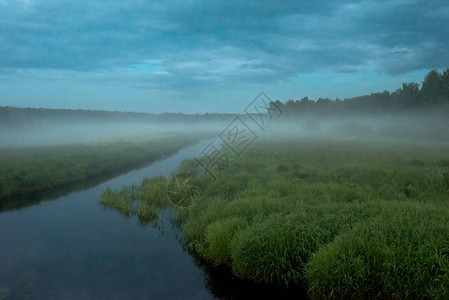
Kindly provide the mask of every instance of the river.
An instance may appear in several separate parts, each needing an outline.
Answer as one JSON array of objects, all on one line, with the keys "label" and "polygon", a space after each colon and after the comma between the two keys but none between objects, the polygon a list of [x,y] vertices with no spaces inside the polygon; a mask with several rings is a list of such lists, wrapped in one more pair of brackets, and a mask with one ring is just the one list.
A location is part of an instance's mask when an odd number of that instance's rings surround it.
[{"label": "river", "polygon": [[194,145],[184,148],[169,158],[156,162],[142,169],[132,171],[92,187],[31,206],[15,210],[0,213],[0,288],[9,287],[9,299],[207,299],[214,298],[208,287],[206,273],[183,248],[177,237],[177,230],[169,226],[164,227],[165,234],[150,226],[141,226],[136,217],[127,219],[116,211],[104,209],[99,200],[103,189],[109,186],[113,189],[139,182],[144,178],[159,175],[168,176],[178,168],[182,160],[197,156],[210,141],[202,141]]}]

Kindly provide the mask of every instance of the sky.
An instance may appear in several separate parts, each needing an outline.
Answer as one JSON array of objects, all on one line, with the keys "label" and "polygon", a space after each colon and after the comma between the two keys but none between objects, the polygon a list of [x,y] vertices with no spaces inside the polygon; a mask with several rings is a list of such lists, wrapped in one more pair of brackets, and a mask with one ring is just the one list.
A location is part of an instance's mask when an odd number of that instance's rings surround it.
[{"label": "sky", "polygon": [[274,100],[327,97],[333,99],[357,96],[385,90],[394,91],[405,82],[422,82],[426,73],[433,68],[440,70],[449,68],[449,0],[343,1],[330,0],[318,1],[232,1],[167,0],[161,1],[125,0],[116,1],[92,0],[0,0],[0,106],[117,110],[158,113],[165,112],[203,113],[208,112],[226,112],[239,113],[262,91]]}]

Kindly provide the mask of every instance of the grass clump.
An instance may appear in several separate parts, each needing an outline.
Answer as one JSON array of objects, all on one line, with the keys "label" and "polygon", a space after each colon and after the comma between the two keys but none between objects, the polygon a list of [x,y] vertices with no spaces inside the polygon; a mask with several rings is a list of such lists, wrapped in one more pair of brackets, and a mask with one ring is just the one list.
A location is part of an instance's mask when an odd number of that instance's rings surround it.
[{"label": "grass clump", "polygon": [[431,204],[413,203],[389,203],[379,215],[365,222],[360,222],[350,230],[340,235],[332,242],[318,250],[307,265],[306,277],[311,298],[321,298],[325,295],[332,297],[357,299],[366,298],[415,298],[444,299],[449,296],[449,210]]},{"label": "grass clump", "polygon": [[158,217],[158,213],[157,208],[156,206],[147,204],[143,202],[140,202],[137,210],[137,214],[139,218],[140,219],[148,221],[149,220],[156,220]]},{"label": "grass clump", "polygon": [[[177,211],[185,236],[184,243],[189,252],[210,265],[228,268],[236,277],[253,282],[286,287],[307,287],[312,298],[446,298],[449,287],[449,241],[449,171],[441,161],[447,158],[449,146],[441,144],[422,144],[393,140],[288,140],[275,138],[258,141],[214,181],[206,174],[195,173],[195,167],[186,160],[180,169],[191,173],[190,182],[200,190],[191,206]],[[160,185],[165,181],[161,178],[145,180],[137,190],[137,204],[152,203],[162,205]],[[121,200],[110,200],[119,203],[125,199],[132,199],[136,193],[131,190],[116,192]],[[134,200],[127,200],[134,207]]]},{"label": "grass clump", "polygon": [[139,198],[148,205],[162,206],[167,204],[167,181],[165,177],[161,176],[155,176],[157,177],[143,179],[139,188]]},{"label": "grass clump", "polygon": [[[157,176],[152,178],[144,178],[139,185],[124,186],[121,190],[113,191],[108,187],[103,191],[100,202],[104,207],[113,209],[118,211],[127,217],[137,215],[140,222],[144,225],[150,223],[154,225],[159,225],[159,211],[168,207],[176,208],[172,211],[172,217],[173,221],[181,222],[185,217],[185,212],[182,213],[183,208],[176,206],[178,199],[191,199],[194,195],[190,185],[175,185],[177,191],[174,191],[172,184],[173,180],[161,176]],[[192,184],[199,184],[200,182],[194,179]],[[193,190],[198,193],[199,189],[196,188]],[[181,177],[177,178],[182,181]]]},{"label": "grass clump", "polygon": [[299,284],[301,279],[302,269],[310,254],[316,250],[327,234],[324,229],[316,228],[309,223],[302,222],[298,216],[292,215],[285,216],[281,215],[272,215],[265,219],[253,224],[242,231],[238,233],[237,237],[232,241],[232,266],[233,270],[238,276],[252,281],[271,284],[286,286],[293,284]]},{"label": "grass clump", "polygon": [[109,188],[107,188],[103,191],[102,196],[100,203],[104,205],[105,207],[112,208],[117,210],[123,214],[128,217],[131,215],[136,213],[136,211],[132,204],[135,200],[134,195],[134,187],[132,188],[124,188],[122,191],[118,192],[113,191]]},{"label": "grass clump", "polygon": [[206,229],[205,238],[207,245],[208,252],[207,255],[208,260],[212,262],[215,265],[226,265],[230,266],[232,262],[231,259],[231,241],[233,240],[235,233],[242,229],[247,225],[246,220],[240,217],[236,217],[232,218],[227,218],[223,220],[217,221],[209,225]]},{"label": "grass clump", "polygon": [[113,191],[109,188],[107,188],[103,191],[100,203],[107,207],[118,211],[127,217],[134,215],[137,215],[140,221],[144,224],[153,221],[157,221],[159,217],[158,209],[168,205],[167,194],[167,181],[163,176],[158,176],[150,179],[146,177],[139,186],[133,185],[129,187],[124,187],[118,191]]}]

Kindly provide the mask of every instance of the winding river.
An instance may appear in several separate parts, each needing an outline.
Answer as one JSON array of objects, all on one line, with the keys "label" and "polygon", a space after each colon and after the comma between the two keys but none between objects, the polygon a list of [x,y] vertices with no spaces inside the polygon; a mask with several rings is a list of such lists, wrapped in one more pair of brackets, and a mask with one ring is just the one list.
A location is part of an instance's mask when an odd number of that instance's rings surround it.
[{"label": "winding river", "polygon": [[9,299],[209,299],[214,297],[208,286],[206,273],[183,248],[177,237],[177,230],[170,226],[164,226],[165,233],[150,226],[141,226],[136,217],[127,219],[114,210],[105,210],[99,202],[102,190],[108,186],[114,189],[139,182],[145,177],[160,175],[168,176],[178,168],[182,160],[197,156],[209,141],[202,141],[194,145],[184,148],[174,155],[144,168],[130,172],[89,188],[21,209],[0,213],[0,288],[9,288]]},{"label": "winding river", "polygon": [[140,182],[143,178],[160,175],[169,176],[176,171],[183,160],[198,156],[211,140],[203,140],[192,146],[188,146],[170,157],[98,184],[94,181],[87,183],[88,188],[66,194],[60,197],[50,195],[43,201],[29,200],[28,207],[0,212],[0,300],[8,289],[8,299],[182,299],[205,299],[292,298],[306,298],[302,290],[285,290],[264,285],[250,284],[237,279],[227,269],[202,266],[182,248],[182,234],[164,216],[163,229],[140,225],[137,217],[126,218],[117,211],[104,208],[99,202],[103,190],[107,187],[114,189]]}]

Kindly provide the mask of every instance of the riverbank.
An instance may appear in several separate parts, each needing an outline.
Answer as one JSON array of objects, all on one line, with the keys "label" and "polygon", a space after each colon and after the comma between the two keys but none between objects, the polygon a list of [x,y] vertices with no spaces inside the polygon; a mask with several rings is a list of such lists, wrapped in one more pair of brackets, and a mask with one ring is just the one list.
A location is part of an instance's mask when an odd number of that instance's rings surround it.
[{"label": "riverbank", "polygon": [[139,181],[147,176],[168,176],[175,171],[183,160],[195,157],[209,142],[207,138],[183,148],[167,158],[159,159],[155,162],[97,183],[93,182],[87,187],[65,193],[60,197],[47,198],[38,205],[32,205],[19,209],[0,212],[0,242],[1,247],[0,274],[0,288],[9,293],[7,299],[78,299],[80,294],[85,299],[178,299],[182,298],[195,299],[213,299],[204,281],[205,275],[202,269],[196,266],[193,258],[183,250],[182,246],[176,238],[178,232],[167,221],[164,234],[150,226],[143,227],[136,219],[124,218],[116,211],[106,210],[97,202],[106,186],[116,189]]},{"label": "riverbank", "polygon": [[[186,209],[172,208],[174,221],[181,223],[186,236],[184,242],[189,251],[208,265],[228,268],[236,276],[244,280],[287,288],[304,287],[311,298],[341,297],[348,298],[401,298],[408,297],[427,298],[444,297],[449,286],[449,262],[447,256],[449,233],[449,145],[438,143],[422,143],[412,141],[379,139],[325,140],[299,139],[291,140],[277,138],[257,142],[238,159],[234,160],[226,171],[215,180],[206,175],[193,176],[188,184],[200,189],[201,193],[195,193],[194,205]],[[118,191],[105,190],[102,202],[125,213],[128,208],[140,218],[157,222],[157,209],[171,205],[161,191],[167,187],[167,181],[160,177],[144,180],[140,185]],[[197,174],[193,164],[185,162],[181,167],[181,173]]]},{"label": "riverbank", "polygon": [[83,143],[36,147],[6,147],[0,148],[0,201],[3,206],[20,198],[38,195],[46,191],[97,178],[107,176],[108,174],[115,175],[152,162],[158,159],[169,156],[187,145],[191,144],[208,135],[206,134],[178,134],[154,134],[133,136],[94,143]]}]

